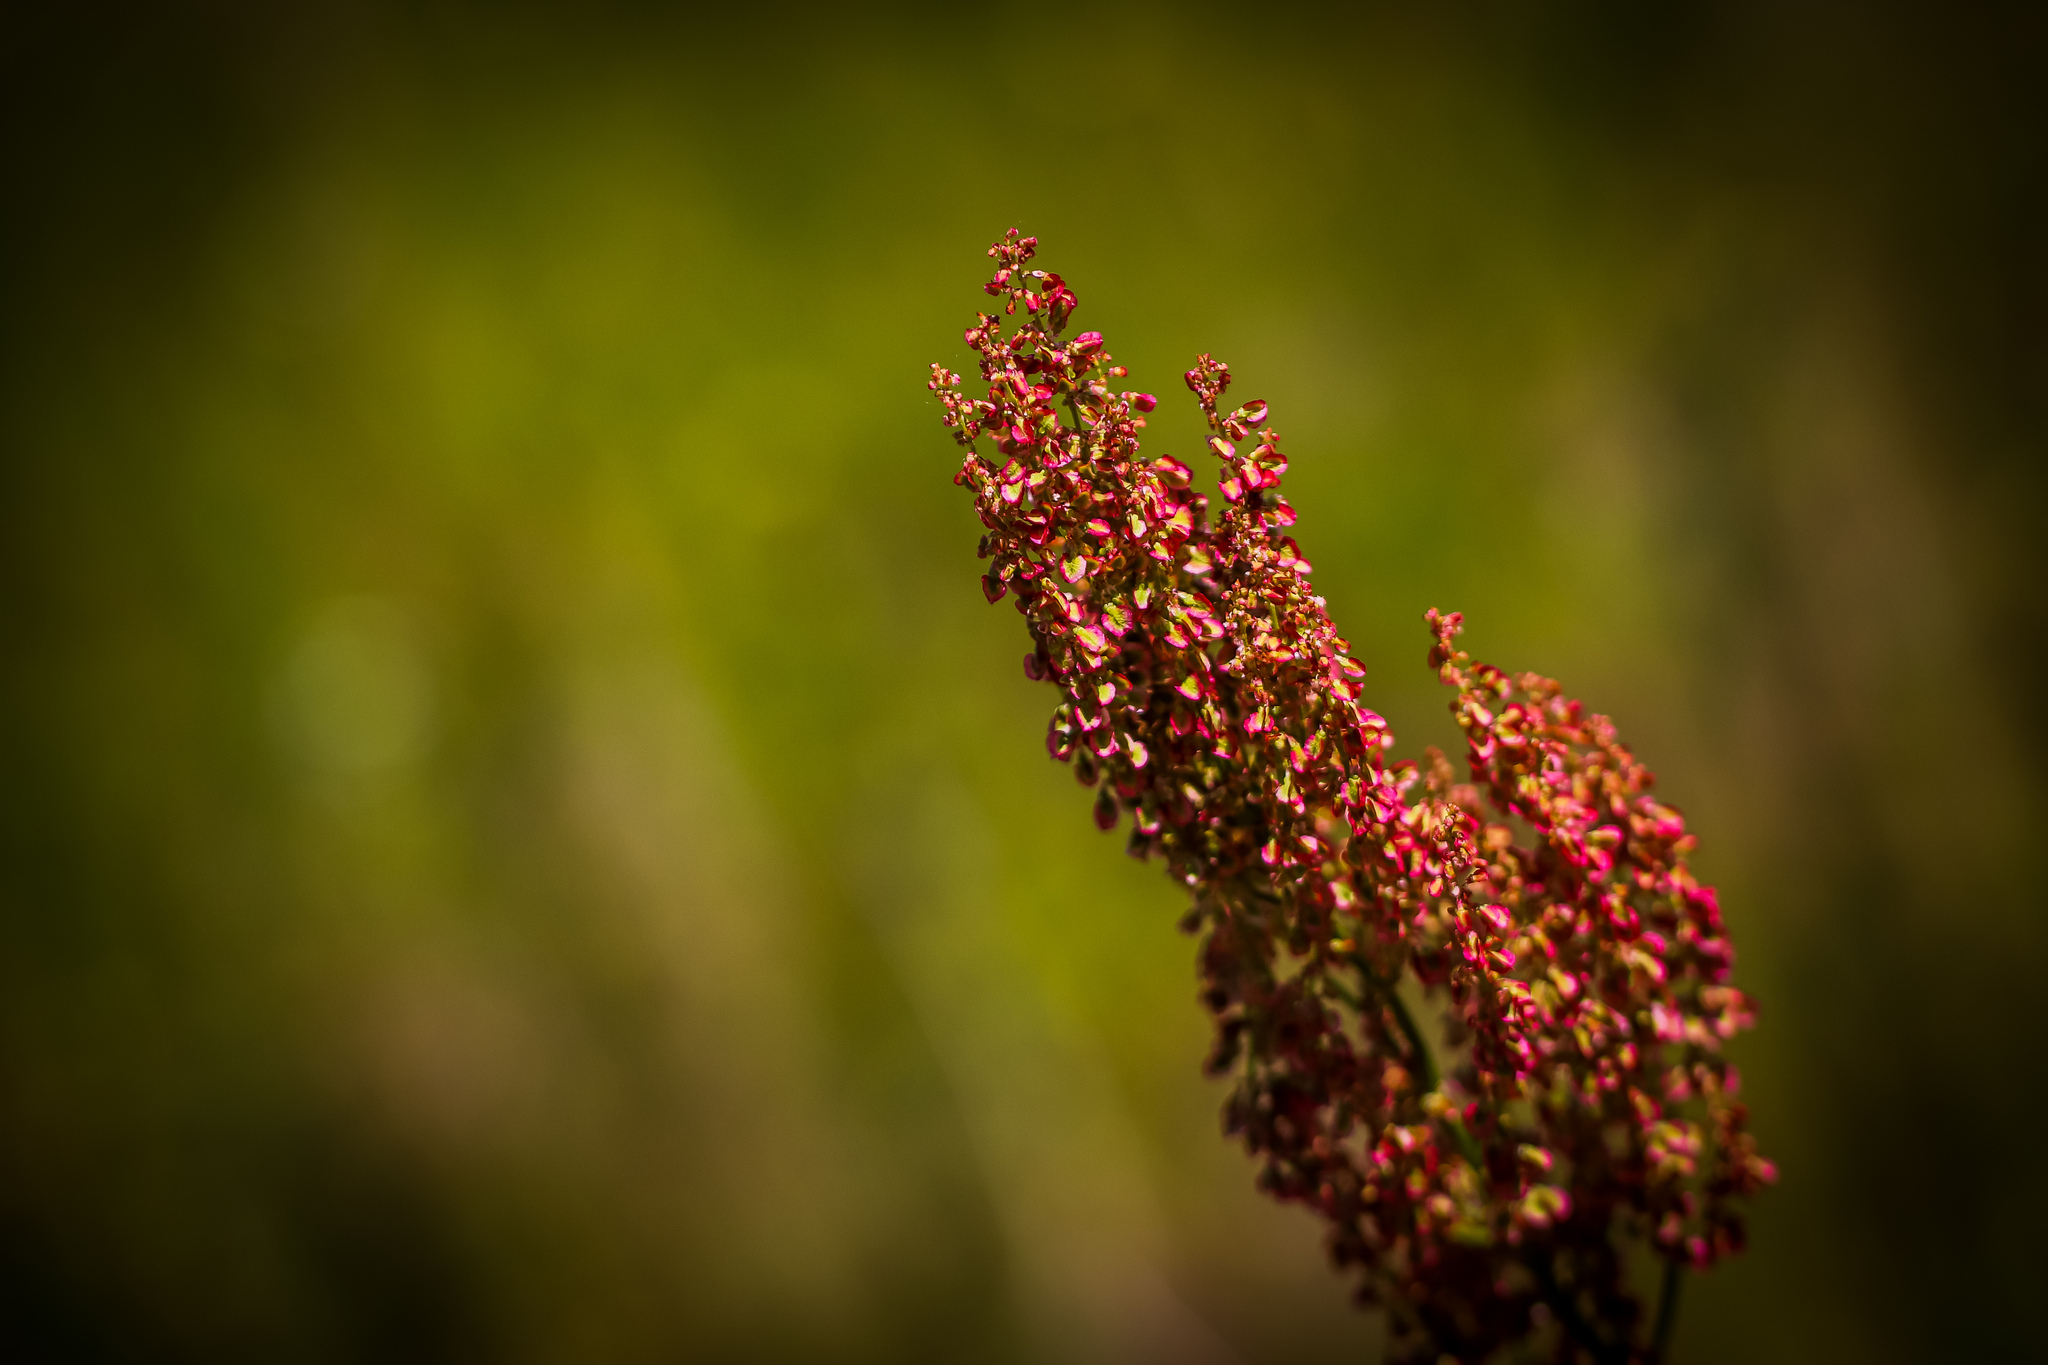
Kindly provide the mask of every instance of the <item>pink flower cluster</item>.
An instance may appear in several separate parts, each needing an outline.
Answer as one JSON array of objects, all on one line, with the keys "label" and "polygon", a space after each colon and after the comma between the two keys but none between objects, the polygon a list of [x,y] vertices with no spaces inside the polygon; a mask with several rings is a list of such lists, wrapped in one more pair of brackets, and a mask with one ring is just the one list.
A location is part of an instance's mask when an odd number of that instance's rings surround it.
[{"label": "pink flower cluster", "polygon": [[1666,1261],[1666,1320],[1678,1270],[1740,1249],[1743,1225],[1733,1202],[1774,1177],[1755,1152],[1722,1043],[1751,1021],[1713,894],[1685,869],[1692,838],[1603,717],[1588,714],[1549,680],[1474,664],[1453,646],[1461,618],[1430,613],[1433,653],[1468,739],[1469,783],[1432,749],[1425,768],[1391,761],[1388,723],[1360,703],[1364,673],[1314,592],[1280,482],[1289,466],[1263,400],[1226,408],[1229,367],[1204,354],[1184,377],[1206,416],[1220,469],[1216,515],[1184,463],[1139,455],[1152,396],[1119,387],[1127,377],[1094,331],[1064,336],[1078,300],[1060,276],[1029,268],[1037,243],[1012,231],[989,250],[999,268],[984,289],[1001,303],[964,334],[979,356],[982,397],[936,364],[929,383],[966,454],[958,474],[983,518],[986,596],[1012,595],[1034,642],[1023,668],[1060,691],[1046,743],[1096,793],[1095,820],[1106,830],[1129,814],[1133,855],[1158,856],[1194,896],[1185,927],[1203,935],[1201,998],[1217,1022],[1210,1072],[1235,1079],[1225,1118],[1261,1163],[1261,1186],[1324,1217],[1334,1259],[1361,1272],[1360,1297],[1390,1310],[1399,1360],[1481,1360],[1509,1342],[1544,1359],[1653,1360],[1661,1333],[1645,1338],[1625,1250],[1633,1240]]}]

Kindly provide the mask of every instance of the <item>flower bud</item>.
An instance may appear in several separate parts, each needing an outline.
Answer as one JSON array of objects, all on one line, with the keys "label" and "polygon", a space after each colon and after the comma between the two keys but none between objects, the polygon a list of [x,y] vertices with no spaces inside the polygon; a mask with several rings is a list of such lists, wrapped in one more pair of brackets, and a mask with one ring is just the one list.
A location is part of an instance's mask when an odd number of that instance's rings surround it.
[{"label": "flower bud", "polygon": [[1114,828],[1118,817],[1118,808],[1116,800],[1109,786],[1104,785],[1099,792],[1094,809],[1094,819],[1098,828],[1106,832]]}]

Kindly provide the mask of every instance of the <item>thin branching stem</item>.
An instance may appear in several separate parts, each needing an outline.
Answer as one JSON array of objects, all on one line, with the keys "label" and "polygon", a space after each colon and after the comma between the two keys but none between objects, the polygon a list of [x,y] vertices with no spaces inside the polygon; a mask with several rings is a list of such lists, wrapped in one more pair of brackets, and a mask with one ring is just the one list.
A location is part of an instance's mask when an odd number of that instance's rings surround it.
[{"label": "thin branching stem", "polygon": [[1432,1054],[1410,1009],[1396,989],[1389,987],[1383,991],[1383,996],[1408,1042],[1415,1059],[1422,1089],[1426,1092],[1436,1091],[1442,1081]]},{"label": "thin branching stem", "polygon": [[[1406,1039],[1422,1093],[1426,1095],[1440,1090],[1442,1078],[1432,1052],[1413,1012],[1398,991],[1399,977],[1391,980],[1379,977],[1360,954],[1354,961],[1363,978],[1376,990],[1379,999],[1385,1003]],[[1482,1174],[1486,1167],[1483,1153],[1458,1114],[1452,1110],[1442,1115],[1442,1122],[1461,1154]]]},{"label": "thin branching stem", "polygon": [[1679,1260],[1667,1260],[1663,1276],[1659,1305],[1649,1357],[1653,1364],[1666,1360],[1671,1339],[1674,1332],[1685,1267]]}]

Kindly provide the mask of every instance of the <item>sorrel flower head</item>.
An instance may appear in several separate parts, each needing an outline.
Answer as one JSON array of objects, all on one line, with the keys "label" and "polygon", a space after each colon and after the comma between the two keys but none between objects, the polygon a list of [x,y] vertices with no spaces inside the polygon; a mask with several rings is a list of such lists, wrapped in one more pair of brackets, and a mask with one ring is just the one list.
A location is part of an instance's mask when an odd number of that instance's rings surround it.
[{"label": "sorrel flower head", "polygon": [[[1389,726],[1359,701],[1364,673],[1313,589],[1279,482],[1289,466],[1263,400],[1226,408],[1229,367],[1205,354],[1187,374],[1221,465],[1216,515],[1184,463],[1139,454],[1152,396],[1129,389],[1098,332],[1065,333],[1079,301],[1060,276],[1029,268],[1037,243],[1013,231],[989,250],[999,267],[984,289],[1002,305],[967,329],[986,395],[971,398],[958,375],[934,364],[929,383],[966,454],[959,472],[986,527],[984,591],[992,603],[1011,594],[1032,636],[1024,671],[1060,690],[1046,743],[1095,792],[1095,820],[1106,831],[1128,813],[1132,854],[1159,857],[1193,895],[1184,928],[1202,935],[1201,999],[1217,1021],[1209,1071],[1235,1080],[1225,1119],[1261,1163],[1260,1185],[1323,1216],[1335,1261],[1360,1273],[1360,1298],[1390,1310],[1399,1360],[1481,1360],[1510,1342],[1542,1359],[1652,1360],[1661,1350],[1681,1266],[1703,1266],[1743,1244],[1735,1201],[1775,1176],[1747,1135],[1736,1074],[1719,1050],[1753,1015],[1728,978],[1733,957],[1714,896],[1684,866],[1693,841],[1604,717],[1589,714],[1548,679],[1475,664],[1454,646],[1462,618],[1431,613],[1432,652],[1468,741],[1468,783],[1433,749],[1424,768],[1388,761]],[[1625,1255],[1634,1240],[1665,1260],[1661,1324],[1646,1336]],[[1419,1021],[1441,1018],[1435,1049]]]}]

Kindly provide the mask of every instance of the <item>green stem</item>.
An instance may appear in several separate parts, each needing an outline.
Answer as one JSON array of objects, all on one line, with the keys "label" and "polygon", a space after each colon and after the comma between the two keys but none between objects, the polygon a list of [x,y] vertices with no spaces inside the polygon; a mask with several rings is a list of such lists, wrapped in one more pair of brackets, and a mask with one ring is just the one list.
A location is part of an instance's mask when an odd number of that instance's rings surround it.
[{"label": "green stem", "polygon": [[1681,1261],[1667,1260],[1663,1277],[1659,1306],[1652,1341],[1650,1357],[1652,1362],[1661,1362],[1666,1359],[1670,1342],[1674,1332],[1685,1267]]},{"label": "green stem", "polygon": [[1441,1079],[1430,1051],[1418,1025],[1406,1003],[1399,994],[1394,983],[1381,982],[1377,977],[1371,977],[1374,985],[1378,987],[1408,1043],[1425,1093],[1437,1090]]},{"label": "green stem", "polygon": [[[1362,977],[1373,986],[1392,1013],[1408,1044],[1423,1094],[1435,1093],[1441,1086],[1441,1076],[1418,1022],[1397,989],[1399,978],[1387,981],[1374,972],[1361,954],[1353,959]],[[1460,1152],[1477,1171],[1484,1175],[1486,1164],[1483,1153],[1457,1113],[1453,1110],[1443,1115],[1442,1122]]]}]

